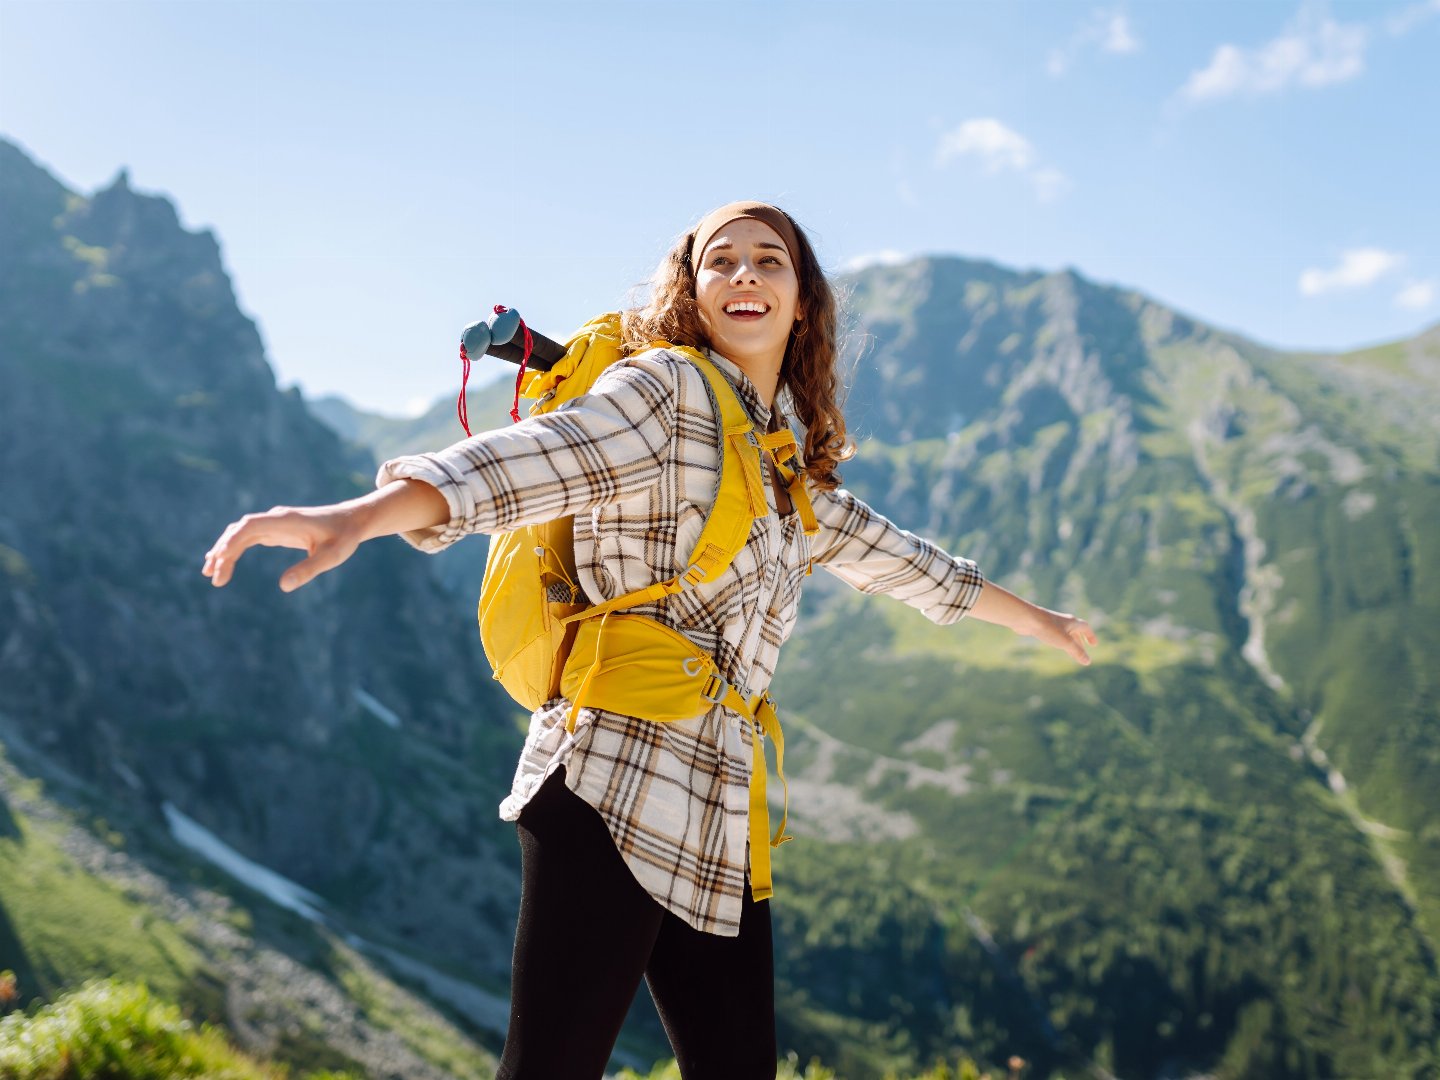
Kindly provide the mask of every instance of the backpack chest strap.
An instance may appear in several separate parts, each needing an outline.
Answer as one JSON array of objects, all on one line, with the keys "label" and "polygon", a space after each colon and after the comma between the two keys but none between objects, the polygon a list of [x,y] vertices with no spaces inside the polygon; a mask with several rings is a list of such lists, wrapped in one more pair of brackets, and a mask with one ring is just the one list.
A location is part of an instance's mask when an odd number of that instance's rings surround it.
[{"label": "backpack chest strap", "polygon": [[[788,785],[783,770],[783,734],[773,700],[766,691],[751,697],[723,678],[713,658],[683,635],[654,620],[638,615],[607,614],[581,622],[562,678],[561,691],[573,704],[565,725],[573,733],[579,709],[592,708],[662,723],[694,719],[718,705],[739,715],[751,726],[752,758],[749,786],[750,889],[755,900],[768,899],[773,893],[769,850],[792,838],[784,832],[788,817]],[[784,793],[782,816],[772,838],[770,831],[764,746],[767,738],[775,745],[777,771]]]}]

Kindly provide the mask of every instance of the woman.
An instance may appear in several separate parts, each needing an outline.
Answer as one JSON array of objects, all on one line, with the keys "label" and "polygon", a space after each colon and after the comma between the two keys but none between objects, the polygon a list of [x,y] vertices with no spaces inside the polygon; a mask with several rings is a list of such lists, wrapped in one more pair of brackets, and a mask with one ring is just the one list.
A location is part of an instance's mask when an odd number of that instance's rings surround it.
[{"label": "woman", "polygon": [[[946,625],[968,614],[1060,648],[1084,665],[1095,634],[1083,620],[1039,608],[984,580],[974,565],[896,527],[840,487],[836,467],[849,453],[835,367],[836,304],[806,236],[782,210],[748,201],[721,206],[681,239],[658,270],[648,307],[624,314],[626,343],[638,351],[608,369],[588,393],[557,411],[426,454],[386,461],[371,495],[327,507],[273,509],[230,525],[206,558],[203,572],[222,587],[244,550],[256,544],[301,548],[309,555],[282,575],[281,588],[289,592],[342,563],[364,540],[397,533],[422,550],[437,551],[470,532],[499,532],[572,514],[580,581],[592,603],[612,598],[682,570],[713,498],[720,448],[713,401],[697,365],[672,350],[645,350],[655,339],[705,349],[732,384],[760,430],[781,430],[787,423],[776,399],[783,396],[804,428],[805,470],[819,532],[810,537],[772,476],[770,516],[756,519],[744,549],[720,578],[635,611],[682,633],[713,656],[729,681],[755,695],[769,686],[780,646],[794,624],[801,582],[813,561],[864,592],[888,593]],[[524,883],[515,947],[510,1028],[498,1076],[510,1080],[600,1077],[642,976],[646,979],[686,1079],[773,1077],[776,1065],[769,902],[751,897],[747,837],[751,728],[719,706],[692,720],[663,724],[584,707],[568,731],[569,701],[558,699],[537,708],[502,818],[518,821]]]}]

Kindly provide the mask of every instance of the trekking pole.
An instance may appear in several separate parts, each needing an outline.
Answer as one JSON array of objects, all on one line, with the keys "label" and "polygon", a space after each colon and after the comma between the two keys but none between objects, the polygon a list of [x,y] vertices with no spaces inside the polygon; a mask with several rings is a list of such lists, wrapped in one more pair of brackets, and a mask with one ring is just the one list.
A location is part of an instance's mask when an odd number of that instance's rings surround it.
[{"label": "trekking pole", "polygon": [[472,435],[468,422],[466,391],[472,358],[487,354],[519,365],[511,414],[512,421],[519,423],[519,398],[525,375],[530,370],[548,370],[566,354],[565,346],[531,330],[517,312],[502,305],[496,305],[491,319],[474,322],[464,329],[459,353],[463,364],[462,385],[457,403],[457,416],[467,435]]},{"label": "trekking pole", "polygon": [[520,329],[525,325],[518,312],[497,305],[497,311],[487,320],[478,321],[465,328],[462,335],[462,344],[468,356],[474,358],[486,354],[517,364],[525,361],[528,367],[537,370],[547,370],[565,354],[565,347],[551,339],[527,328],[531,341],[529,358],[525,359],[524,336]]}]

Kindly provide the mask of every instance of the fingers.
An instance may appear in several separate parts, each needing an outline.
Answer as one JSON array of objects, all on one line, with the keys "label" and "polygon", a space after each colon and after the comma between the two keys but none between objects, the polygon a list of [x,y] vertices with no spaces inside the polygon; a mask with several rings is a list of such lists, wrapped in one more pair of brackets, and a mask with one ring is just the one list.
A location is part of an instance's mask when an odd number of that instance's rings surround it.
[{"label": "fingers", "polygon": [[1091,659],[1085,645],[1098,645],[1098,638],[1088,623],[1071,615],[1057,612],[1053,614],[1053,624],[1059,632],[1057,637],[1050,639],[1050,643],[1064,651],[1077,662],[1085,666],[1090,666]]},{"label": "fingers", "polygon": [[313,580],[321,574],[337,567],[347,559],[354,549],[344,550],[333,544],[326,544],[319,547],[307,558],[289,568],[280,578],[280,588],[285,592],[292,592]]},{"label": "fingers", "polygon": [[205,556],[201,573],[210,578],[213,586],[222,587],[230,581],[236,564],[245,551],[256,545],[290,547],[309,550],[313,542],[303,520],[289,507],[277,507],[264,513],[246,515],[228,526]]}]

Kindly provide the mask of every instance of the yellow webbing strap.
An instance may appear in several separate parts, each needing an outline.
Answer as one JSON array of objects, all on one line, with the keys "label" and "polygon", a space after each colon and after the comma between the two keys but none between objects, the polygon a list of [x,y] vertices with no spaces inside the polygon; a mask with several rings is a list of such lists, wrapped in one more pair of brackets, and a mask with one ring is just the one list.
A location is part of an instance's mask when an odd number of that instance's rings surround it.
[{"label": "yellow webbing strap", "polygon": [[[788,819],[788,784],[783,771],[783,733],[773,701],[766,692],[749,699],[720,675],[715,660],[682,634],[654,620],[639,615],[609,614],[581,624],[562,680],[562,693],[573,702],[566,729],[573,732],[578,711],[585,706],[662,723],[699,717],[717,704],[742,716],[752,727],[752,764],[749,785],[749,836],[751,889],[754,900],[766,899],[773,895],[769,849],[792,838],[784,832]],[[781,820],[772,837],[770,830],[766,785],[765,737],[775,744],[776,768],[785,794]]]},{"label": "yellow webbing strap", "polygon": [[728,568],[745,545],[754,520],[769,513],[751,419],[725,377],[711,361],[690,349],[682,351],[709,380],[719,410],[722,434],[720,479],[716,496],[684,573],[587,608],[562,621],[569,623],[660,600],[706,580],[714,580]]},{"label": "yellow webbing strap", "polygon": [[789,495],[795,511],[799,514],[804,532],[811,537],[819,533],[819,528],[802,470],[791,467],[799,453],[793,433],[788,427],[779,431],[759,435],[758,440],[760,446],[770,454],[782,484]]},{"label": "yellow webbing strap", "polygon": [[[793,838],[784,832],[788,817],[788,784],[783,773],[783,735],[774,704],[766,692],[747,703],[737,689],[720,679],[718,674],[711,677],[724,686],[724,695],[718,703],[744,716],[751,725],[752,741],[752,762],[749,787],[750,877],[752,900],[765,900],[773,895],[770,850]],[[781,821],[772,838],[770,831],[766,785],[767,767],[762,736],[770,738],[775,744],[777,773],[782,783],[784,798]]]},{"label": "yellow webbing strap", "polygon": [[[783,734],[773,702],[766,693],[757,697],[749,710],[738,710],[751,721],[752,729],[752,764],[749,788],[750,875],[752,898],[757,901],[771,898],[773,891],[769,848],[778,846],[793,838],[784,832],[788,819],[788,784],[783,771]],[[782,783],[783,799],[781,820],[772,838],[770,833],[766,781],[767,767],[764,750],[764,737],[771,739],[775,746],[777,774]],[[740,696],[732,688],[731,693]]]}]

